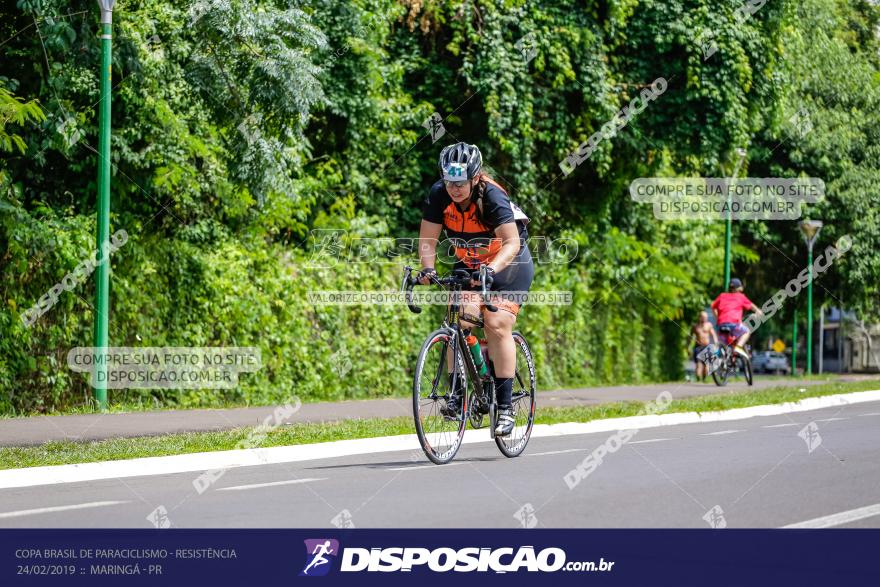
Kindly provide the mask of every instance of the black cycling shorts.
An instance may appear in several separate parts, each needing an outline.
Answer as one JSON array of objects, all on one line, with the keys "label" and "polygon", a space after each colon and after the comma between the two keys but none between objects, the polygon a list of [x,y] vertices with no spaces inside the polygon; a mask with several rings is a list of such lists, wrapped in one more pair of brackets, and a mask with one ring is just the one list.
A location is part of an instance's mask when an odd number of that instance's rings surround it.
[{"label": "black cycling shorts", "polygon": [[[534,263],[527,244],[523,244],[518,254],[509,265],[495,275],[490,291],[495,292],[517,292],[516,295],[500,297],[506,303],[499,306],[516,314],[520,306],[526,303],[527,299],[525,292],[529,291],[534,278]],[[460,261],[454,265],[453,269],[463,269],[474,270]],[[467,288],[472,291],[479,291],[479,286]]]}]

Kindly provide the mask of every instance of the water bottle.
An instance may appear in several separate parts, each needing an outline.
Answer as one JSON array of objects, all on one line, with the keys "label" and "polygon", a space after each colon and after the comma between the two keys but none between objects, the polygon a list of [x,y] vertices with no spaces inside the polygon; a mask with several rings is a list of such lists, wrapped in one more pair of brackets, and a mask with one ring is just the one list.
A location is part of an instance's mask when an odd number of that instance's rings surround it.
[{"label": "water bottle", "polygon": [[487,339],[481,339],[479,340],[481,347],[481,351],[483,359],[487,366],[489,365],[489,360],[488,343]]},{"label": "water bottle", "polygon": [[470,335],[465,339],[469,348],[479,375],[480,377],[484,377],[488,372],[486,363],[483,357],[479,341],[476,336]]}]

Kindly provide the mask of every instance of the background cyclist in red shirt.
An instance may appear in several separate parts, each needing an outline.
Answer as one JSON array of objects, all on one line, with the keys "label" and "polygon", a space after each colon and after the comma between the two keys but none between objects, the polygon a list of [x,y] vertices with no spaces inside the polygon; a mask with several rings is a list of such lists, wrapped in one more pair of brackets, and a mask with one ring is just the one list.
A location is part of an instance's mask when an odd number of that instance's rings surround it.
[{"label": "background cyclist in red shirt", "polygon": [[721,294],[712,302],[711,307],[715,316],[719,331],[729,331],[731,337],[736,338],[734,351],[747,358],[747,354],[743,348],[750,336],[750,331],[742,322],[743,312],[747,310],[763,315],[761,310],[743,294],[743,286],[741,280],[737,278],[731,278],[729,285],[729,291]]}]

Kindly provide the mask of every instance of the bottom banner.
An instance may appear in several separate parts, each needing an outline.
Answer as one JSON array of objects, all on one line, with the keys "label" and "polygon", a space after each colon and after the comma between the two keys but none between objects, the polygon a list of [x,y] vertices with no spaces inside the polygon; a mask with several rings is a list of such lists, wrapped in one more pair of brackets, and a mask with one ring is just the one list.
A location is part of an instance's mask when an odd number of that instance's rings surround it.
[{"label": "bottom banner", "polygon": [[457,585],[491,581],[511,585],[548,581],[553,585],[750,585],[880,585],[880,570],[874,558],[880,544],[880,530],[441,530],[428,528],[413,530],[267,530],[0,530],[0,585],[193,585],[248,583],[325,585],[381,581],[381,585],[439,583],[453,578]]}]

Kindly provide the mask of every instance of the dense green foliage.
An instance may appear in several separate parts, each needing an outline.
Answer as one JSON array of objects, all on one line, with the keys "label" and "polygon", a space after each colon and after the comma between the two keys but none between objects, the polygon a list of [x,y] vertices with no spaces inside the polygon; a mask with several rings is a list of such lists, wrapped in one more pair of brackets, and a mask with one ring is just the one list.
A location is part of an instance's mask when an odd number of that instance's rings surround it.
[{"label": "dense green foliage", "polygon": [[[745,19],[740,9],[756,0],[633,0],[436,2],[432,0],[309,1],[281,0],[128,0],[114,12],[112,230],[125,229],[131,238],[113,257],[110,340],[112,345],[260,346],[264,367],[232,391],[114,393],[113,400],[152,396],[164,403],[275,402],[296,394],[305,399],[370,397],[404,392],[421,338],[436,324],[436,313],[417,317],[395,307],[309,305],[305,294],[312,291],[396,288],[404,258],[383,264],[342,262],[323,269],[308,268],[313,229],[344,229],[350,238],[416,236],[422,197],[435,177],[439,148],[457,139],[479,144],[489,168],[533,219],[531,235],[575,239],[580,253],[570,264],[539,263],[534,289],[571,289],[576,303],[569,307],[528,307],[518,324],[536,348],[541,386],[678,378],[690,320],[721,288],[723,223],[656,221],[649,206],[632,202],[626,188],[635,177],[731,174],[737,146],[749,151],[743,172],[754,177],[813,175],[827,182],[828,199],[806,212],[827,221],[823,243],[850,233],[855,249],[821,278],[817,303],[844,304],[870,319],[880,296],[879,144],[877,8],[865,0],[773,0]],[[93,0],[16,0],[0,8],[0,412],[49,410],[86,402],[91,390],[64,365],[68,348],[91,344],[93,284],[67,293],[30,329],[20,315],[94,249],[99,85],[98,11]],[[803,268],[803,247],[794,222],[736,222],[735,272],[745,277],[754,300],[761,302]],[[657,77],[668,79],[667,91],[568,177],[562,176],[558,163]],[[435,111],[443,117],[446,135],[434,143],[422,124]],[[761,334],[778,334],[792,313],[787,306]],[[699,34],[713,32],[717,53],[705,58]],[[535,53],[529,61],[518,49],[524,36]],[[798,112],[809,128],[791,123]]]}]

